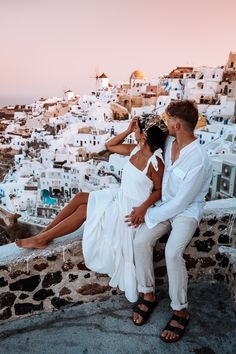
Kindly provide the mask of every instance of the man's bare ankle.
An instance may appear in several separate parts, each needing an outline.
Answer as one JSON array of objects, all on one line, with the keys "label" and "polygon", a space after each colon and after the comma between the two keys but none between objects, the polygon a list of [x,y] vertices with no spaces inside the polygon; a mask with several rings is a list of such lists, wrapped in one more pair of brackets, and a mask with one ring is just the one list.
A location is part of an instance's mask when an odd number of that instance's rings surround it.
[{"label": "man's bare ankle", "polygon": [[145,294],[144,292],[143,298],[144,300],[151,301],[155,301],[156,299],[156,297],[154,293],[152,291],[151,293],[147,293]]},{"label": "man's bare ankle", "polygon": [[185,308],[186,309],[178,310],[174,310],[174,312],[175,314],[180,316],[184,316],[188,315],[189,316],[190,315],[189,311]]}]

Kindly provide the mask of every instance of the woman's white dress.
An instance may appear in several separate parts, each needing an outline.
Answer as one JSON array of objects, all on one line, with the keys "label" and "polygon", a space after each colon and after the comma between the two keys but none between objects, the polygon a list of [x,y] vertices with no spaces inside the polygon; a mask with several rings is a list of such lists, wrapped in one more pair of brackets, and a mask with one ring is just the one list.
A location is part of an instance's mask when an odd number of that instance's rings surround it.
[{"label": "woman's white dress", "polygon": [[[150,195],[153,189],[153,183],[146,175],[150,163],[152,163],[155,169],[158,170],[157,156],[162,159],[162,149],[157,149],[147,162],[146,168],[142,171],[136,168],[129,159],[123,167],[122,180],[119,188],[94,191],[89,194],[87,209],[87,217],[84,229],[82,246],[86,266],[90,269],[97,272],[108,274],[111,278],[109,284],[113,287],[119,287],[125,294],[129,301],[134,302],[137,300],[138,296],[135,267],[133,249],[133,239],[137,229],[128,226],[125,222],[125,216],[131,213],[133,207],[141,205]],[[139,145],[131,152],[130,157],[138,152]]]}]

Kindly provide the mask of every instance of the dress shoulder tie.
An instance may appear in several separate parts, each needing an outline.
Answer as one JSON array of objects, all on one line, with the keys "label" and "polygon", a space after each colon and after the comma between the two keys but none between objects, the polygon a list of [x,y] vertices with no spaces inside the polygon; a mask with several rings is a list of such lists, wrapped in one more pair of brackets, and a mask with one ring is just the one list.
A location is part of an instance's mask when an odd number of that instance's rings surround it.
[{"label": "dress shoulder tie", "polygon": [[164,164],[164,161],[162,153],[162,149],[160,148],[156,150],[150,158],[148,163],[148,167],[151,162],[153,166],[156,171],[158,171],[158,162],[157,157],[159,157],[162,161]]},{"label": "dress shoulder tie", "polygon": [[140,146],[138,144],[131,152],[129,156],[130,156],[130,157],[134,155],[140,150]]}]

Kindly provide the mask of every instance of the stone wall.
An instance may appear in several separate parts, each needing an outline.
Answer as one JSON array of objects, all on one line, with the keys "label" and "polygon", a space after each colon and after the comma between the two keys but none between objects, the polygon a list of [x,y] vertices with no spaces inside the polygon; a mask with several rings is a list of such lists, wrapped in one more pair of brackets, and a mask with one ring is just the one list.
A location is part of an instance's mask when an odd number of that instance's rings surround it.
[{"label": "stone wall", "polygon": [[[81,235],[76,238],[68,239],[54,245],[49,246],[47,250],[40,250],[34,251],[32,255],[29,250],[23,250],[21,255],[16,259],[11,260],[4,264],[0,264],[0,320],[4,320],[16,318],[20,316],[24,316],[41,311],[53,311],[71,303],[81,303],[108,298],[118,292],[114,289],[111,289],[108,285],[109,280],[107,276],[101,275],[88,270],[84,264],[81,246]],[[2,246],[2,248],[11,247],[17,247],[13,244]]]},{"label": "stone wall", "polygon": [[[117,289],[111,289],[108,284],[110,279],[106,276],[95,273],[87,269],[84,264],[81,246],[82,228],[79,232],[56,240],[44,250],[38,250],[34,251],[18,249],[14,243],[0,247],[0,320],[4,321],[43,311],[54,311],[66,305],[105,299],[118,293]],[[218,281],[225,281],[230,286],[234,305],[236,310],[236,274],[235,259],[226,251],[230,249],[235,250],[236,242],[235,211],[231,209],[212,210],[208,209],[193,238],[188,246],[184,255],[189,273],[189,278],[194,280],[203,279]],[[167,288],[167,277],[164,256],[164,246],[169,235],[165,235],[158,241],[154,251],[154,261],[156,276],[156,284],[158,288]],[[219,245],[224,251],[220,252]]]},{"label": "stone wall", "polygon": [[[215,214],[206,215],[202,220],[184,254],[184,257],[188,271],[189,279],[197,280],[198,279],[213,280],[224,281],[229,284],[229,269],[230,265],[229,258],[227,254],[220,253],[219,248],[221,246],[227,246],[236,247],[236,230],[235,215],[226,213],[222,215],[213,215]],[[167,275],[166,271],[164,250],[168,235],[164,235],[157,243],[154,252],[154,261],[156,273],[156,284],[160,286],[165,286],[167,283]]]},{"label": "stone wall", "polygon": [[231,291],[231,296],[233,303],[233,307],[236,313],[236,248],[230,247],[221,246],[219,249],[220,253],[221,254],[229,259],[229,264],[228,271],[226,276],[226,280],[229,285],[230,293]]}]

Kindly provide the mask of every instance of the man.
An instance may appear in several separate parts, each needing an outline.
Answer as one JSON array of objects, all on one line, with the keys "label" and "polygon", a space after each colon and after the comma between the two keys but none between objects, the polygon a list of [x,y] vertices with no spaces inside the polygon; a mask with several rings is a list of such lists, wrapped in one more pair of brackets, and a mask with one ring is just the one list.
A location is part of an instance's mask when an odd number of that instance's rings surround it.
[{"label": "man", "polygon": [[[194,134],[194,129],[198,120],[198,110],[192,101],[186,100],[184,101],[174,101],[169,104],[166,110],[169,135],[166,142],[164,154],[165,166],[162,187],[162,202],[153,207],[149,208],[145,216],[145,221],[137,231],[134,242],[135,261],[138,286],[138,291],[143,294],[134,308],[133,321],[136,325],[143,325],[157,304],[157,300],[155,296],[155,282],[153,264],[153,248],[158,238],[171,230],[165,249],[165,253],[169,285],[169,294],[174,315],[159,336],[164,342],[175,342],[182,337],[190,319],[190,315],[187,309],[187,272],[184,260],[182,256],[195,231],[202,216],[205,197],[211,180],[212,170],[207,154],[202,148]],[[132,212],[127,218],[127,222],[137,227],[140,223],[135,222],[139,216],[134,207]]]}]

